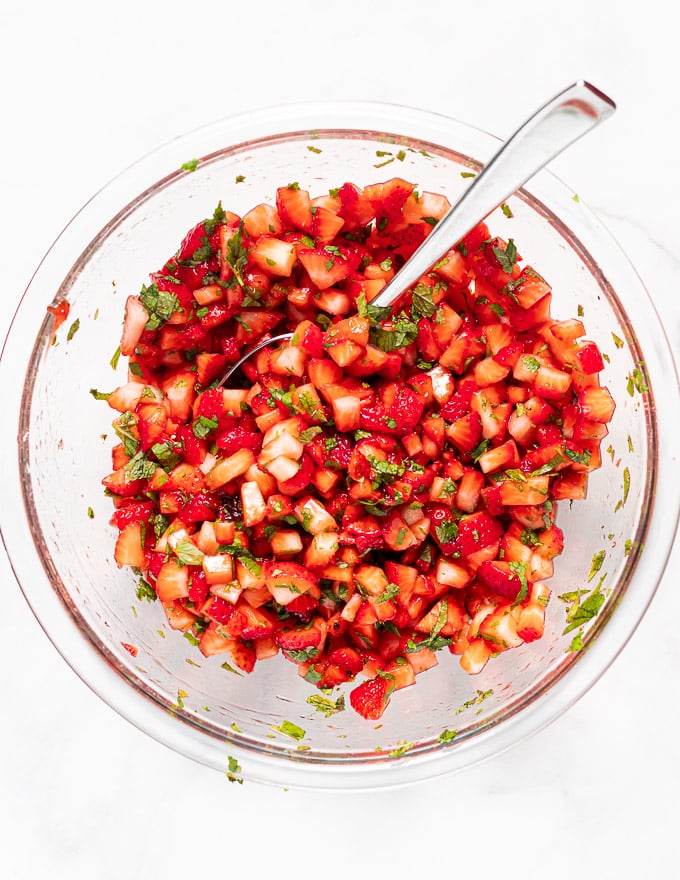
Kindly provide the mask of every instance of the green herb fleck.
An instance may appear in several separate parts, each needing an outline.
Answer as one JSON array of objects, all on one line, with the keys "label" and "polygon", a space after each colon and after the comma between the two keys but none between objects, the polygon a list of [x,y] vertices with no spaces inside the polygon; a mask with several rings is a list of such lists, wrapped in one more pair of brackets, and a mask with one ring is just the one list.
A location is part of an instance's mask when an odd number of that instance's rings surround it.
[{"label": "green herb fleck", "polygon": [[293,739],[298,740],[304,739],[305,731],[297,725],[289,721],[285,720],[278,726],[272,726],[271,730],[279,732]]},{"label": "green herb fleck", "polygon": [[226,772],[227,779],[233,783],[243,784],[243,778],[240,776],[242,769],[237,760],[233,756],[228,756],[228,769]]},{"label": "green herb fleck", "polygon": [[[229,239],[227,243],[226,252],[222,254],[226,263],[227,263],[240,287],[244,288],[245,284],[243,278],[243,273],[247,264],[248,256],[243,243],[243,222],[241,222],[237,230]],[[244,322],[240,321],[241,325],[250,332],[250,328],[246,326]]]},{"label": "green herb fleck", "polygon": [[78,330],[80,326],[80,320],[76,319],[71,325],[68,331],[67,336],[67,341],[70,341]]},{"label": "green herb fleck", "polygon": [[[579,590],[574,591],[576,598],[572,600],[572,604],[567,614],[567,625],[563,631],[565,634],[583,625],[592,619],[596,617],[605,600],[605,595],[600,591],[599,585],[581,603],[581,596],[588,591]],[[564,599],[564,596],[560,596],[559,599]]]},{"label": "green herb fleck", "polygon": [[176,295],[169,291],[160,291],[155,283],[148,286],[143,285],[139,295],[141,302],[149,316],[146,326],[147,330],[155,330],[168,320],[175,312],[180,310],[180,304]]},{"label": "green herb fleck", "polygon": [[180,166],[182,171],[194,172],[197,168],[199,163],[198,159],[194,158],[185,162]]},{"label": "green herb fleck", "polygon": [[515,262],[517,259],[517,248],[515,247],[515,243],[510,237],[506,248],[494,247],[493,251],[500,266],[503,271],[510,275],[515,266]]},{"label": "green herb fleck", "polygon": [[377,326],[372,327],[370,332],[371,342],[383,351],[388,353],[398,349],[404,348],[414,342],[418,335],[418,328],[416,323],[414,323],[404,315],[392,320],[389,327]]},{"label": "green herb fleck", "polygon": [[591,582],[597,573],[602,567],[606,554],[605,550],[601,550],[593,555],[590,570],[587,578],[587,582]]},{"label": "green herb fleck", "polygon": [[628,497],[630,487],[630,471],[628,467],[625,467],[623,473],[623,497],[622,502],[624,506],[626,502]]},{"label": "green herb fleck", "polygon": [[178,542],[175,548],[175,553],[180,564],[185,565],[201,565],[203,561],[204,556],[203,552],[196,547],[190,540],[184,540]]},{"label": "green herb fleck", "polygon": [[445,544],[450,543],[456,540],[459,532],[457,523],[452,520],[448,520],[436,525],[435,530],[437,538],[441,544]]},{"label": "green herb fleck", "polygon": [[637,367],[628,375],[627,390],[631,398],[636,390],[640,393],[646,393],[649,389],[644,377],[643,373],[639,366]]},{"label": "green herb fleck", "polygon": [[526,370],[532,373],[537,372],[540,368],[540,363],[536,357],[530,355],[522,357],[522,362]]},{"label": "green herb fleck", "polygon": [[430,318],[436,311],[437,307],[433,299],[433,289],[419,282],[413,290],[411,304],[411,317],[415,322],[422,318]]},{"label": "green herb fleck", "polygon": [[344,695],[341,694],[335,701],[320,695],[312,695],[307,697],[307,703],[315,707],[316,711],[323,713],[326,718],[339,712],[344,711],[345,707],[345,702]]},{"label": "green herb fleck", "polygon": [[144,600],[148,602],[152,602],[156,600],[157,596],[155,591],[151,585],[146,581],[144,577],[140,577],[136,590],[136,596],[139,601]]},{"label": "green herb fleck", "polygon": [[457,731],[453,730],[445,729],[439,734],[438,741],[443,744],[448,743],[454,740],[457,735]]},{"label": "green herb fleck", "polygon": [[152,477],[157,467],[157,463],[148,460],[143,452],[139,451],[125,464],[124,469],[126,479],[130,481],[141,479],[148,479]]},{"label": "green herb fleck", "polygon": [[584,645],[582,639],[582,633],[577,633],[572,640],[566,652],[576,652],[580,651],[584,649]]},{"label": "green herb fleck", "polygon": [[209,433],[218,427],[218,418],[210,418],[200,415],[194,420],[192,428],[194,435],[199,439],[205,439]]},{"label": "green herb fleck", "polygon": [[105,393],[106,392],[101,392],[96,389],[92,388],[89,392],[94,398],[96,400],[108,400],[111,395],[111,392]]},{"label": "green herb fleck", "polygon": [[414,744],[411,742],[400,744],[397,748],[396,748],[389,752],[390,757],[400,757],[413,747]]}]

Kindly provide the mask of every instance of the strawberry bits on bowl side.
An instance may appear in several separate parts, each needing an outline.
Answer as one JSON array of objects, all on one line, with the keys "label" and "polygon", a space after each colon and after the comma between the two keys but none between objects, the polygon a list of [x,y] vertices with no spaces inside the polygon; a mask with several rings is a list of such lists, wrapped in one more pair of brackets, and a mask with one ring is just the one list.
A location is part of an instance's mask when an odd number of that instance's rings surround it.
[{"label": "strawberry bits on bowl side", "polygon": [[[121,351],[128,359],[128,382],[104,397],[117,412],[112,471],[102,482],[115,502],[116,562],[134,568],[162,605],[171,628],[192,634],[202,655],[225,654],[237,669],[249,674],[258,662],[282,653],[306,680],[322,690],[361,679],[349,693],[350,706],[367,719],[380,719],[394,691],[415,683],[418,674],[438,664],[440,652],[458,655],[464,671],[479,674],[490,657],[542,637],[554,558],[564,550],[563,531],[554,523],[559,502],[586,498],[588,474],[601,465],[600,447],[616,405],[599,377],[606,364],[579,317],[552,318],[550,284],[522,260],[513,238],[505,242],[480,223],[404,295],[392,315],[370,303],[450,207],[447,198],[395,177],[362,187],[349,182],[313,197],[297,183],[277,188],[274,198],[239,215],[219,207],[187,233],[178,250],[126,304]],[[242,367],[247,386],[222,388],[218,382],[226,369],[271,333],[293,332],[286,344],[264,348]]]}]

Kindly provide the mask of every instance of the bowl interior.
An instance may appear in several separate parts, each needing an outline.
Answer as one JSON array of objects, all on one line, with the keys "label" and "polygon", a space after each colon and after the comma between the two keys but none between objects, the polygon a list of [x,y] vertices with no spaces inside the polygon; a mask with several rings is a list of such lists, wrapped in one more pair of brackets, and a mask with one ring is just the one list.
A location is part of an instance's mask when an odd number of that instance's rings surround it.
[{"label": "bowl interior", "polygon": [[[636,297],[645,295],[637,277],[582,202],[548,174],[488,218],[492,233],[515,240],[521,256],[552,284],[554,318],[583,316],[588,338],[596,341],[608,360],[603,377],[618,405],[605,442],[601,469],[591,475],[587,501],[560,505],[556,523],[565,531],[565,552],[556,561],[544,638],[493,658],[474,678],[461,671],[456,657],[443,650],[438,666],[419,677],[416,686],[397,692],[379,724],[364,721],[349,708],[328,714],[308,701],[320,692],[300,678],[295,667],[280,656],[262,663],[247,677],[225,667],[223,657],[206,658],[181,634],[169,629],[160,603],[136,598],[136,576],[117,567],[112,557],[116,530],[107,524],[113,510],[100,482],[109,469],[114,411],[90,394],[91,388],[106,392],[125,381],[126,363],[110,364],[118,344],[124,303],[176,249],[185,232],[218,205],[241,214],[259,202],[273,203],[276,187],[295,181],[315,196],[349,180],[361,186],[396,175],[455,200],[492,145],[488,137],[451,124],[446,133],[447,143],[461,143],[460,152],[425,140],[368,130],[305,129],[200,153],[195,172],[176,170],[149,184],[101,228],[64,276],[50,278],[54,299],[67,298],[70,315],[55,335],[52,315],[36,310],[19,423],[19,455],[25,539],[10,555],[38,553],[48,582],[79,633],[84,650],[130,692],[123,710],[131,719],[192,756],[224,769],[227,754],[236,755],[246,776],[288,781],[287,771],[251,769],[297,765],[315,768],[318,781],[341,769],[370,767],[382,774],[408,760],[424,776],[443,757],[450,767],[466,762],[465,751],[489,739],[488,752],[504,746],[503,730],[533,711],[542,724],[579,694],[563,685],[592,660],[577,686],[582,690],[603,670],[594,647],[602,634],[617,625],[615,611],[635,583],[637,609],[607,652],[607,663],[621,647],[656,586],[635,580],[654,507],[658,454],[656,413],[644,352],[627,309]],[[16,565],[30,602],[31,588]],[[148,725],[139,720],[144,713],[157,719]],[[326,695],[333,704],[344,691]]]}]

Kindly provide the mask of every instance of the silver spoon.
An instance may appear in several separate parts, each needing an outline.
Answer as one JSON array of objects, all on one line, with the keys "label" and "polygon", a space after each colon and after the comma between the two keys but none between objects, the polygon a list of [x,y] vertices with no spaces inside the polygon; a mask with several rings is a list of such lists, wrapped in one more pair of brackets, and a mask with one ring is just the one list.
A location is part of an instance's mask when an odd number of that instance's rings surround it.
[{"label": "silver spoon", "polygon": [[[371,300],[371,307],[389,308],[454,245],[489,214],[561,152],[613,113],[617,106],[608,96],[586,81],[579,80],[547,102],[522,124],[503,145],[439,222],[430,234],[376,297]],[[243,363],[263,348],[292,338],[292,333],[285,333],[260,342],[251,349],[229,369],[219,384],[224,384]]]}]

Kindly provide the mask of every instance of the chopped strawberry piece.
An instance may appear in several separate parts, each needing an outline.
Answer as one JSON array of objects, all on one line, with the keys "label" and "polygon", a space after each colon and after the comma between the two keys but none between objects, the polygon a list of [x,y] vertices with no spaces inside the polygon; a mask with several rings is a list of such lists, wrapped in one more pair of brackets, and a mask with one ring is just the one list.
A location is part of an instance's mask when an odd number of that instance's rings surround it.
[{"label": "chopped strawberry piece", "polygon": [[262,447],[262,436],[259,432],[248,430],[240,426],[238,426],[224,432],[216,437],[216,444],[225,456],[229,456],[241,449],[247,448],[258,454]]},{"label": "chopped strawberry piece", "polygon": [[364,718],[370,720],[378,720],[385,710],[390,700],[390,696],[394,688],[394,677],[388,674],[384,674],[363,682],[350,692],[350,702],[355,711]]}]

